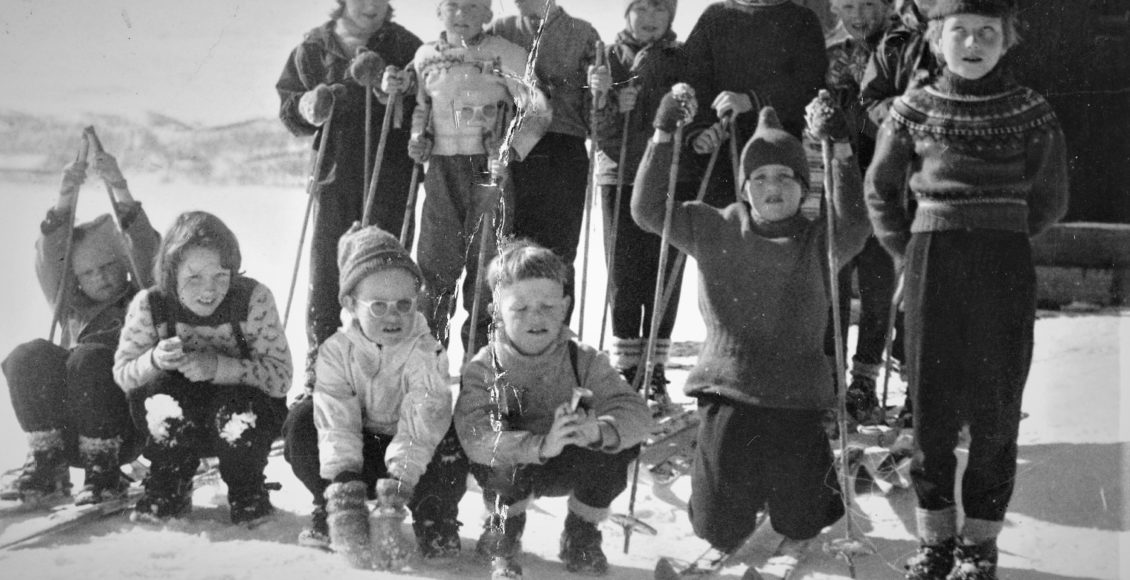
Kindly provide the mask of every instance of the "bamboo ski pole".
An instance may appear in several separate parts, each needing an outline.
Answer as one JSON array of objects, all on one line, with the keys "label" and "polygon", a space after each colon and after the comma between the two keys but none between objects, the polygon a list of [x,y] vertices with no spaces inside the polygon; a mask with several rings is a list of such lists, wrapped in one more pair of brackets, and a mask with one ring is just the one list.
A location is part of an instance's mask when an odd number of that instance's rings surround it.
[{"label": "bamboo ski pole", "polygon": [[[657,275],[649,336],[645,354],[643,374],[643,396],[645,401],[650,397],[653,362],[658,334],[660,304],[665,282],[665,265],[667,260],[669,240],[674,209],[680,159],[685,121],[681,121],[677,126],[673,139],[673,154],[670,168],[663,226],[661,232],[660,254],[658,260],[660,266]],[[628,518],[634,518],[634,511],[639,479],[640,461],[636,460],[634,464],[628,512]],[[688,85],[678,84],[672,90],[679,99],[694,99],[693,91]],[[624,554],[629,552],[632,527],[624,527]]]},{"label": "bamboo ski pole", "polygon": [[463,360],[465,366],[475,354],[475,342],[477,338],[478,320],[480,313],[480,304],[482,297],[482,288],[485,275],[488,238],[492,231],[491,223],[495,214],[495,209],[481,215],[477,229],[479,234],[479,244],[476,264],[475,285],[469,327],[468,338]]},{"label": "bamboo ski pole", "polygon": [[[596,157],[598,148],[597,130],[598,126],[597,117],[604,104],[604,93],[593,93],[590,121],[589,158],[589,176],[584,203],[581,283],[577,297],[578,303],[578,340],[583,341],[584,335],[590,246],[592,225],[592,213],[593,199],[595,195],[597,171]],[[605,46],[602,41],[597,40],[594,45],[595,53],[594,67],[598,68],[605,65]]]},{"label": "bamboo ski pole", "polygon": [[392,114],[397,107],[397,102],[400,97],[399,93],[390,96],[386,106],[382,122],[381,132],[378,142],[372,175],[364,202],[362,226],[367,226],[372,223],[374,203],[387,142],[387,138],[391,123]]},{"label": "bamboo ski pole", "polygon": [[333,119],[333,109],[331,105],[330,113],[322,127],[318,149],[315,155],[312,169],[307,181],[307,202],[301,230],[285,306],[283,324],[284,332],[287,327],[297,281],[298,271],[300,266],[305,239],[313,208],[320,193],[317,184],[321,171],[328,143],[332,136],[331,132]]},{"label": "bamboo ski pole", "polygon": [[[141,289],[143,282],[142,271],[134,254],[132,241],[123,228],[120,217],[116,211],[114,189],[111,183],[104,179],[104,184],[111,206],[111,215],[117,231],[126,249],[128,262],[135,287]],[[93,126],[88,126],[83,130],[84,138],[89,142],[89,148],[93,150],[96,155],[104,153],[103,145],[97,135]]]},{"label": "bamboo ski pole", "polygon": [[[49,330],[49,342],[54,343],[56,327],[63,324],[62,313],[67,297],[68,280],[71,276],[72,248],[73,250],[75,215],[77,211],[78,190],[76,188],[74,201],[63,227],[67,227],[64,248],[64,255],[63,262],[56,291],[53,314]],[[76,164],[85,164],[88,158],[89,142],[84,136],[83,143],[80,147],[75,160]]]},{"label": "bamboo ski pole", "polygon": [[598,350],[604,350],[605,340],[609,314],[616,295],[617,289],[614,283],[615,261],[615,256],[621,212],[622,197],[624,182],[628,140],[628,135],[632,118],[632,111],[628,111],[625,115],[621,135],[621,140],[617,169],[617,182],[613,204],[613,211],[611,221],[611,232],[608,238],[608,247],[606,251],[608,258],[606,265],[607,272],[604,304],[602,308],[602,315],[599,339]]},{"label": "bamboo ski pole", "polygon": [[[420,175],[423,171],[423,165],[420,163],[414,163],[410,181],[408,198],[406,202],[405,214],[402,222],[400,234],[400,240],[401,244],[407,251],[411,252],[412,241],[409,237],[409,233],[415,217],[415,208],[418,195]],[[424,135],[426,136],[430,127],[431,119],[431,103],[429,99],[425,106],[425,122]]]}]

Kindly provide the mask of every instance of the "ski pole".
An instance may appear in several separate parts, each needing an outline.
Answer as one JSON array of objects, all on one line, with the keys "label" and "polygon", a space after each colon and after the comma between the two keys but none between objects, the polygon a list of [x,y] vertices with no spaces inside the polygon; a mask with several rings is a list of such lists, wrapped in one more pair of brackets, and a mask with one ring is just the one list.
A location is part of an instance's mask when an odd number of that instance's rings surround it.
[{"label": "ski pole", "polygon": [[[109,181],[104,179],[104,183],[111,206],[111,215],[117,231],[122,240],[127,253],[128,261],[135,287],[140,289],[143,283],[142,271],[137,261],[133,251],[132,239],[126,234],[116,209],[113,188]],[[93,126],[88,126],[83,130],[84,138],[89,142],[89,148],[93,149],[96,155],[104,153],[103,145],[97,135]]]},{"label": "ski pole", "polygon": [[[584,334],[589,258],[589,253],[592,225],[592,212],[593,198],[595,194],[597,173],[596,157],[598,148],[597,131],[597,115],[603,105],[604,97],[603,93],[593,92],[590,120],[589,159],[589,177],[585,195],[583,223],[584,231],[583,239],[581,284],[578,296],[578,340],[583,340]],[[595,54],[594,68],[605,66],[604,59],[605,46],[602,41],[597,40],[594,44]]]},{"label": "ski pole", "polygon": [[[66,221],[66,237],[64,245],[64,258],[55,297],[54,310],[49,331],[49,342],[54,343],[55,332],[57,325],[62,325],[62,312],[67,296],[67,283],[71,273],[72,252],[73,246],[75,215],[77,211],[78,193],[76,188],[74,201]],[[76,155],[75,164],[85,164],[88,157],[89,142],[84,138],[83,143]]]},{"label": "ski pole", "polygon": [[372,155],[372,129],[373,93],[374,86],[379,86],[380,78],[378,70],[384,70],[384,65],[379,55],[363,46],[357,48],[355,55],[350,64],[349,75],[365,89],[365,121],[363,191],[368,192],[370,185],[371,168],[373,160]]},{"label": "ski pole", "polygon": [[495,210],[493,209],[481,215],[477,229],[479,234],[479,245],[477,259],[477,265],[475,277],[475,285],[467,344],[464,354],[463,365],[467,364],[475,354],[474,344],[477,337],[477,330],[483,281],[485,276],[488,235],[492,229],[488,224],[493,221]]},{"label": "ski pole", "polygon": [[742,199],[741,184],[740,154],[739,150],[737,124],[736,120],[732,114],[729,118],[731,122],[729,124],[729,149],[731,160],[733,185],[735,193],[735,200],[738,201]]},{"label": "ski pole", "polygon": [[[414,219],[415,207],[418,194],[420,174],[423,170],[423,165],[420,163],[414,163],[410,181],[408,198],[406,202],[405,214],[402,223],[400,234],[400,241],[407,251],[411,252],[411,240],[409,238],[409,232]],[[424,134],[426,135],[430,126],[431,118],[431,105],[430,100],[425,103],[425,123]]]},{"label": "ski pole", "polygon": [[[677,124],[673,140],[673,155],[670,169],[663,226],[661,232],[659,264],[653,302],[652,317],[645,357],[643,384],[644,391],[643,395],[645,402],[650,396],[652,372],[652,364],[655,354],[659,322],[658,312],[664,288],[665,268],[668,252],[668,244],[673,216],[685,119]],[[638,487],[640,464],[638,459],[634,464],[628,514],[629,519],[633,517]],[[672,88],[672,92],[681,100],[694,99],[693,89],[688,85],[681,83]],[[632,527],[625,527],[624,554],[629,552]]]},{"label": "ski pole", "polygon": [[287,327],[298,275],[306,233],[311,218],[313,207],[320,194],[320,190],[316,186],[322,167],[329,140],[331,139],[331,131],[333,119],[333,109],[332,104],[328,117],[322,128],[318,149],[314,159],[313,166],[307,182],[307,191],[308,199],[303,220],[285,307],[283,324],[284,332]]},{"label": "ski pole", "polygon": [[364,202],[362,225],[367,226],[372,223],[372,215],[374,202],[385,151],[393,112],[396,108],[396,102],[400,97],[399,93],[390,95],[389,101],[386,106],[382,122],[381,132],[378,143],[372,175]]},{"label": "ski pole", "polygon": [[611,232],[608,239],[608,247],[606,251],[608,257],[606,270],[607,274],[605,293],[605,303],[602,309],[602,315],[598,349],[603,351],[607,327],[607,319],[616,295],[617,289],[614,283],[615,256],[621,212],[621,208],[628,140],[627,136],[630,130],[631,110],[625,114],[622,132],[622,140],[619,155],[617,170],[617,183],[614,197]]},{"label": "ski pole", "polygon": [[899,307],[902,301],[905,288],[905,277],[899,272],[895,293],[893,294],[889,311],[889,316],[885,336],[884,352],[886,357],[884,367],[884,379],[883,383],[881,407],[885,419],[888,399],[888,393],[889,385],[893,364],[893,357],[892,353],[896,320],[898,313]]}]

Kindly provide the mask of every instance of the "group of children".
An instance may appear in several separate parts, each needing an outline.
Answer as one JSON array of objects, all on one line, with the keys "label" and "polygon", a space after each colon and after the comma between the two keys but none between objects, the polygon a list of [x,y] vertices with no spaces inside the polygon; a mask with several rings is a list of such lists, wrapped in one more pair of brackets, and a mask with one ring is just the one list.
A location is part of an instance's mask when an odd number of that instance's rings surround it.
[{"label": "group of children", "polygon": [[[427,45],[393,22],[388,0],[339,0],[336,12],[295,50],[278,84],[284,123],[297,134],[314,134],[330,163],[315,179],[315,226],[308,323],[310,350],[302,393],[286,408],[292,373],[290,352],[270,289],[242,274],[238,241],[216,216],[199,211],[180,215],[160,243],[110,156],[96,157],[95,168],[118,195],[115,209],[128,245],[93,241],[115,236],[107,217],[74,229],[69,272],[58,264],[84,165],[68,166],[59,201],[43,223],[39,267],[43,288],[65,325],[62,348],[40,340],[21,346],[3,362],[14,405],[30,443],[29,462],[16,486],[22,497],[67,490],[69,463],[86,468],[86,487],[76,501],[96,502],[125,492],[118,466],[142,453],[152,464],[134,514],[160,522],[191,509],[192,480],[201,457],[217,456],[234,523],[251,522],[272,512],[263,473],[273,439],[283,434],[286,460],[314,498],[314,511],[299,543],[331,549],[359,568],[398,568],[412,555],[448,557],[461,549],[457,508],[471,474],[481,488],[487,515],[475,551],[491,561],[493,578],[517,578],[526,511],[537,496],[569,496],[559,554],[568,571],[606,574],[600,524],[628,483],[628,471],[654,422],[647,404],[628,384],[643,364],[662,234],[697,263],[706,341],[683,390],[697,400],[700,419],[688,512],[695,532],[726,558],[745,543],[765,509],[783,540],[763,570],[781,578],[793,572],[814,537],[845,514],[824,420],[839,381],[825,345],[836,269],[878,248],[906,278],[906,356],[916,431],[914,467],[920,549],[907,566],[907,579],[995,579],[996,547],[1014,479],[1020,402],[1032,350],[1036,290],[1028,240],[1064,215],[1067,189],[1063,137],[1048,103],[1011,79],[1000,59],[1016,41],[1016,9],[1009,0],[903,1],[927,25],[886,31],[888,8],[881,0],[833,0],[850,38],[825,51],[820,23],[811,11],[786,0],[726,0],[707,9],[683,46],[670,29],[675,0],[624,1],[627,27],[609,48],[607,66],[594,66],[596,32],[549,0],[517,0],[520,15],[495,21],[487,0],[443,0],[436,7],[444,32]],[[584,189],[594,175],[606,209],[606,236],[616,235],[612,357],[578,341],[569,327]],[[834,227],[804,217],[800,205],[812,186],[803,135],[832,144],[834,187],[823,210]],[[347,227],[362,216],[366,161],[366,106],[395,121],[374,158],[377,225]],[[481,315],[462,332],[468,357],[455,394],[448,378],[447,333],[459,275],[466,269],[463,304]],[[398,238],[414,163],[427,165],[417,259]],[[964,526],[957,528],[953,449],[963,422],[974,434],[963,486]],[[349,76],[362,46],[388,64],[380,83]],[[701,162],[736,136],[741,152],[705,175]],[[659,320],[658,364],[663,365],[674,319],[673,306]],[[853,381],[853,412],[860,417],[877,404]],[[856,367],[874,389],[873,361],[857,351]],[[415,543],[400,537],[399,526],[411,512]],[[668,90],[685,80],[698,92],[689,99]],[[140,277],[126,272],[127,252],[142,265]],[[591,175],[585,137],[596,139]],[[814,98],[827,81],[837,99]],[[704,179],[705,200],[692,199]]]}]

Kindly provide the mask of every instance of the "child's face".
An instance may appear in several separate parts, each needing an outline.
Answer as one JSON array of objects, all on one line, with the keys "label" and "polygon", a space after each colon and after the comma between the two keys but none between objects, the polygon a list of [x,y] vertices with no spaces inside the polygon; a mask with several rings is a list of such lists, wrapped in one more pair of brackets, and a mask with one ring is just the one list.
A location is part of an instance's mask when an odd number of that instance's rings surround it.
[{"label": "child's face", "polygon": [[957,14],[946,18],[943,23],[940,37],[935,41],[934,50],[943,57],[950,72],[967,79],[974,80],[981,78],[994,69],[1006,51],[1004,43],[1003,23],[1001,18],[971,14]]},{"label": "child's face", "polygon": [[183,306],[198,316],[206,317],[214,313],[225,297],[230,288],[232,272],[221,265],[220,255],[212,249],[193,246],[185,250],[176,272],[177,297]]},{"label": "child's face", "polygon": [[553,0],[515,0],[515,4],[519,12],[522,17],[541,17],[545,15],[546,6],[550,4]]},{"label": "child's face", "polygon": [[518,281],[509,285],[500,286],[495,291],[495,303],[500,312],[502,323],[507,335],[519,352],[528,355],[537,355],[546,351],[559,336],[570,300],[564,293],[564,286],[556,281],[543,278],[537,278]]},{"label": "child's face", "polygon": [[745,193],[755,215],[766,221],[778,221],[790,218],[798,212],[803,195],[801,184],[789,167],[777,164],[763,165],[752,171],[745,185]]},{"label": "child's face", "polygon": [[627,24],[628,30],[635,39],[641,43],[645,44],[653,42],[661,38],[668,31],[671,21],[672,15],[666,7],[653,0],[642,0],[634,3],[629,10],[627,16]]},{"label": "child's face", "polygon": [[470,39],[482,32],[483,28],[492,18],[489,2],[485,0],[447,0],[439,6],[438,13],[448,37],[449,41],[456,42],[461,39]]},{"label": "child's face", "polygon": [[87,297],[96,302],[104,302],[121,295],[128,283],[127,269],[111,248],[84,242],[77,244],[72,254],[72,264],[79,288]]},{"label": "child's face", "polygon": [[416,320],[416,303],[418,291],[418,284],[415,277],[404,269],[396,268],[372,273],[363,278],[354,289],[351,295],[346,297],[344,305],[358,322],[363,333],[367,338],[382,346],[389,346],[402,342],[412,335]]},{"label": "child's face", "polygon": [[389,0],[344,0],[344,10],[343,17],[349,20],[358,28],[363,31],[376,31],[385,21],[389,7]]},{"label": "child's face", "polygon": [[855,40],[864,40],[879,31],[888,17],[889,13],[889,5],[882,0],[834,0],[832,4],[832,10],[843,23],[846,30]]}]

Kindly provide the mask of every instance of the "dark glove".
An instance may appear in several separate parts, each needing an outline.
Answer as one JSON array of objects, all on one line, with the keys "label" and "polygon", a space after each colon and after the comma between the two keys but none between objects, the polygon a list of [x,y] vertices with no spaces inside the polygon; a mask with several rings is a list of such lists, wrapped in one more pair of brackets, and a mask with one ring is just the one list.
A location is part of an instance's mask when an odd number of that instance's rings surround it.
[{"label": "dark glove", "polygon": [[685,83],[679,83],[674,86],[671,91],[664,95],[656,112],[653,126],[660,131],[671,133],[675,131],[679,125],[689,123],[695,116],[697,105],[693,89]]},{"label": "dark glove", "polygon": [[386,64],[383,58],[377,53],[363,47],[358,49],[356,56],[350,61],[349,75],[363,86],[371,88],[379,87],[385,72]]},{"label": "dark glove", "polygon": [[846,141],[851,137],[846,117],[828,91],[821,89],[817,97],[805,107],[807,129],[809,134],[818,141],[829,139],[836,141]]}]

